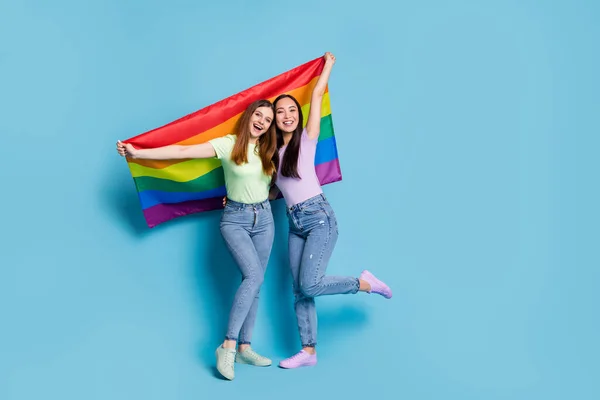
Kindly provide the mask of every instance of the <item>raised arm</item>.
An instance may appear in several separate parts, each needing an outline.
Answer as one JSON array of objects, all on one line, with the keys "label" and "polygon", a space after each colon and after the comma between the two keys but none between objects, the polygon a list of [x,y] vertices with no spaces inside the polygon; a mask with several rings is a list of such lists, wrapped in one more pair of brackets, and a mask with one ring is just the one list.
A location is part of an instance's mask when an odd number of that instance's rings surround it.
[{"label": "raised arm", "polygon": [[196,145],[189,145],[185,146],[177,145],[173,145],[150,149],[135,149],[130,143],[124,143],[119,140],[117,143],[117,151],[122,156],[127,156],[133,158],[157,160],[192,159],[207,158],[216,157],[216,153],[212,144],[208,142]]},{"label": "raised arm", "polygon": [[322,101],[332,68],[335,62],[335,57],[329,52],[324,54],[325,61],[325,65],[321,74],[314,88],[311,96],[310,109],[306,127],[307,133],[310,139],[317,139],[320,133],[321,109]]}]

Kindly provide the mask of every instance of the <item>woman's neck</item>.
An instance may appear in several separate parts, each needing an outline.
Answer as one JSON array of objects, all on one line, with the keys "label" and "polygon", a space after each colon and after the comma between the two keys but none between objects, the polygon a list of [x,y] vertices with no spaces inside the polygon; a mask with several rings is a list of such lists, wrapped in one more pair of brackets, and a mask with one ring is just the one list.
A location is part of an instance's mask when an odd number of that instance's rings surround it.
[{"label": "woman's neck", "polygon": [[293,135],[293,132],[284,132],[283,135],[283,141],[284,145],[287,145],[290,141]]},{"label": "woman's neck", "polygon": [[256,145],[258,138],[252,137],[250,137],[249,140],[249,144]]}]

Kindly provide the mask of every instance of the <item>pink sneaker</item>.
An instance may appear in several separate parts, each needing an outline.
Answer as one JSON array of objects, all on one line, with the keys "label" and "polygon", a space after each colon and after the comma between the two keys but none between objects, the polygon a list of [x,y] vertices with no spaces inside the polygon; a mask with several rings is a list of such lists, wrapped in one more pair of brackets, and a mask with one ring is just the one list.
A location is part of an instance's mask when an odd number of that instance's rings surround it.
[{"label": "pink sneaker", "polygon": [[316,365],[317,361],[317,354],[312,355],[303,350],[291,357],[281,361],[279,364],[280,368],[290,369],[302,367],[307,366],[312,366]]},{"label": "pink sneaker", "polygon": [[371,273],[367,270],[364,270],[361,274],[359,278],[369,283],[371,287],[371,291],[367,293],[374,293],[379,294],[388,299],[392,298],[392,290],[383,282],[378,279]]}]

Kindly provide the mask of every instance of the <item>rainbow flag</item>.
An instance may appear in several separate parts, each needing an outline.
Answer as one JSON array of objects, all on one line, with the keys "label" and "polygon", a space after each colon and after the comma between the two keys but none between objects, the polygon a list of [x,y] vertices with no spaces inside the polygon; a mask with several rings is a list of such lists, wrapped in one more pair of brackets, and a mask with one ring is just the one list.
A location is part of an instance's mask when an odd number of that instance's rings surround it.
[{"label": "rainbow flag", "polygon": [[[159,161],[135,159],[128,158],[127,162],[136,186],[144,216],[150,228],[174,218],[200,212],[222,208],[222,198],[226,195],[223,170],[220,162],[217,158]],[[232,133],[236,122],[249,104],[257,99],[268,99],[272,101],[279,95],[285,93],[293,95],[302,106],[305,126],[310,106],[310,99],[313,88],[324,67],[324,59],[320,57],[241,92],[156,129],[147,132],[125,141],[137,148],[154,148],[169,145],[189,145],[203,143],[211,139]],[[322,185],[342,180],[331,114],[329,93],[327,89],[322,102],[320,131],[315,160],[317,175]]]}]

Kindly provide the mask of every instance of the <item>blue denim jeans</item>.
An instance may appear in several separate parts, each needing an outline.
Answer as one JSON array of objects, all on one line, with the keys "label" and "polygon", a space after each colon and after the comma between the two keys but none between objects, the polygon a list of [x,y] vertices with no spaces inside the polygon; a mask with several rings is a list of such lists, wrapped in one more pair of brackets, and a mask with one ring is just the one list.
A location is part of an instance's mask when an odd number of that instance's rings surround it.
[{"label": "blue denim jeans", "polygon": [[259,294],[271,251],[274,238],[274,223],[270,204],[268,199],[261,203],[251,204],[243,204],[228,199],[221,219],[220,228],[223,237],[242,274],[242,282],[235,295],[233,304],[230,313],[226,340],[237,340],[239,344],[250,344],[258,306]]},{"label": "blue denim jeans", "polygon": [[324,195],[321,194],[288,208],[287,212],[289,223],[289,254],[295,300],[295,309],[300,337],[303,347],[316,347],[317,327],[317,319],[314,296],[357,293],[359,289],[359,278],[335,276],[325,276],[326,269],[338,237],[338,228],[335,215]]}]

